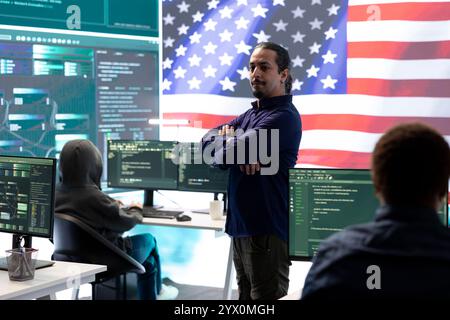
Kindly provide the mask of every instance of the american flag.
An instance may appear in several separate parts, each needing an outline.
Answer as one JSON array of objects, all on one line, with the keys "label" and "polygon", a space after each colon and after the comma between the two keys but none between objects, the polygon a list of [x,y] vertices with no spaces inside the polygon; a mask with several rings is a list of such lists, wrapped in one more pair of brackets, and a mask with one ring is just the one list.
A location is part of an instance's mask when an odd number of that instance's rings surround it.
[{"label": "american flag", "polygon": [[[440,1],[394,0],[270,0],[196,0],[163,1],[163,80],[162,115],[164,119],[189,119],[190,123],[184,129],[182,139],[196,141],[210,128],[226,122],[248,109],[253,99],[248,81],[248,63],[252,49],[258,42],[271,41],[281,44],[288,49],[292,60],[291,71],[294,79],[293,86],[294,103],[302,116],[303,132],[297,165],[307,167],[369,168],[372,151],[377,140],[389,127],[403,122],[420,121],[435,127],[450,141],[450,2]],[[167,127],[162,132],[170,135],[176,129]]]}]

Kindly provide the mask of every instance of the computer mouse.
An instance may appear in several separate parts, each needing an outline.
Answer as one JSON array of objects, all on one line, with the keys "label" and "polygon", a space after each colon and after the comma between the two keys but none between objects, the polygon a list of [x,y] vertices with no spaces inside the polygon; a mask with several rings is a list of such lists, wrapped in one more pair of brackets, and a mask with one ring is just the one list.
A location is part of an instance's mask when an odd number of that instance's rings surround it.
[{"label": "computer mouse", "polygon": [[193,219],[190,216],[186,215],[182,214],[184,215],[178,215],[176,218],[177,221],[183,222],[187,221],[191,221]]}]

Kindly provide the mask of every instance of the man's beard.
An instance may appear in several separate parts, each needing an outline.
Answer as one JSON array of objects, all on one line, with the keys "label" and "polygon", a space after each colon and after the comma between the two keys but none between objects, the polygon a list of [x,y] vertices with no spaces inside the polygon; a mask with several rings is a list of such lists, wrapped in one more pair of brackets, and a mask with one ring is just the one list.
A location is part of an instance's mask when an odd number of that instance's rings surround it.
[{"label": "man's beard", "polygon": [[258,99],[260,99],[264,97],[264,93],[262,91],[256,90],[252,90],[252,92],[255,98],[256,97]]}]

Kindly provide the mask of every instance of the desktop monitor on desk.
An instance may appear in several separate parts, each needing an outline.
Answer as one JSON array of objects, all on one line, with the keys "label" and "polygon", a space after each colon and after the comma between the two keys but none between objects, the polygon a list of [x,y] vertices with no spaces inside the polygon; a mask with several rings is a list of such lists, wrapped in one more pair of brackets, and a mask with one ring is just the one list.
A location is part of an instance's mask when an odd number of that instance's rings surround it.
[{"label": "desktop monitor on desk", "polygon": [[[21,247],[32,248],[32,237],[53,238],[54,204],[56,165],[56,159],[50,158],[35,158],[12,156],[0,156],[0,232],[13,233],[12,248],[17,248]],[[35,268],[39,268],[53,265],[52,261],[37,260]],[[7,269],[5,258],[0,258],[0,269],[5,270]]]},{"label": "desktop monitor on desk", "polygon": [[[359,169],[324,169],[302,168],[290,168],[289,173],[289,254],[292,260],[310,261],[316,253],[322,241],[329,236],[351,225],[373,221],[375,212],[379,205],[379,201],[375,196],[374,188],[369,170]],[[448,216],[448,206],[446,200],[438,214],[445,226],[447,226]]]},{"label": "desktop monitor on desk", "polygon": [[177,190],[178,186],[178,168],[173,159],[173,150],[178,142],[172,141],[140,140],[109,140],[107,152],[107,165],[108,187],[114,187],[136,189],[144,189],[146,194],[144,201],[144,206],[153,206],[153,190]]},{"label": "desktop monitor on desk", "polygon": [[179,143],[180,156],[179,163],[178,188],[180,191],[203,192],[222,193],[226,193],[228,184],[228,171],[213,167],[205,163],[202,156],[201,146],[200,143]]},{"label": "desktop monitor on desk", "polygon": [[[224,211],[226,214],[227,208],[227,189],[228,185],[229,171],[213,167],[210,165],[206,164],[203,158],[201,144],[192,142],[185,142],[178,145],[178,161],[179,165],[178,186],[178,190],[182,191],[195,192],[214,193],[214,200],[218,200],[218,194],[222,192],[223,196],[222,200],[224,203]],[[207,209],[202,209],[192,210],[193,212],[204,213],[209,213],[209,208]]]}]

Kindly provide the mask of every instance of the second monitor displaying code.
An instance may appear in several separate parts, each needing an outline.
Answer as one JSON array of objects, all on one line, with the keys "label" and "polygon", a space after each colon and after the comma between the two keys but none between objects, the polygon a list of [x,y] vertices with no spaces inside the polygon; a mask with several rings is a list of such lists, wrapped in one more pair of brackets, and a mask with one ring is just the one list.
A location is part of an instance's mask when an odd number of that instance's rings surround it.
[{"label": "second monitor displaying code", "polygon": [[176,145],[176,142],[170,141],[155,141],[151,140],[141,141],[119,140],[110,140],[108,144],[108,187],[117,187],[151,189],[176,189],[178,185],[178,166],[172,162],[172,152]]},{"label": "second monitor displaying code", "polygon": [[[289,172],[289,254],[292,258],[302,260],[310,260],[316,253],[322,241],[336,232],[340,231],[349,226],[372,221],[379,206],[379,202],[375,195],[370,170],[346,169],[320,169],[292,168]],[[447,225],[447,201],[438,213],[442,222]]]}]

